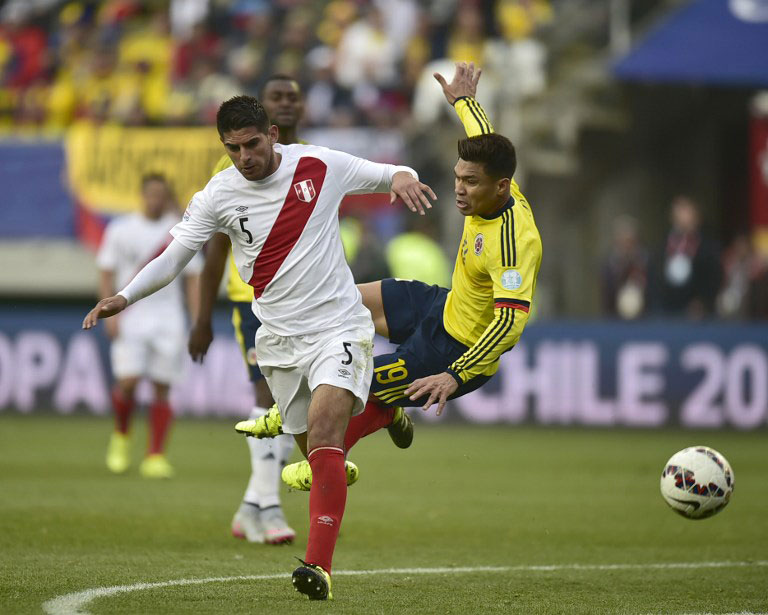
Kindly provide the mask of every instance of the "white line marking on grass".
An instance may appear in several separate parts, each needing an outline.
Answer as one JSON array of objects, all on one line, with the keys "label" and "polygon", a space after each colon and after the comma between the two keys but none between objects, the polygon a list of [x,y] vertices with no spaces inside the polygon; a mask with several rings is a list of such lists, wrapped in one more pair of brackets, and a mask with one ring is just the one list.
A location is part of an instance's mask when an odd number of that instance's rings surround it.
[{"label": "white line marking on grass", "polygon": [[[768,567],[768,561],[759,560],[750,562],[694,562],[634,564],[579,564],[500,566],[454,567],[424,568],[395,568],[371,570],[342,570],[334,572],[334,577],[343,576],[365,576],[381,574],[404,575],[431,575],[471,573],[523,572],[593,571],[649,570],[658,569],[694,569],[748,567]],[[93,600],[129,592],[190,585],[237,581],[258,581],[284,579],[289,579],[290,575],[286,573],[274,574],[248,575],[174,580],[157,582],[94,588],[55,597],[42,605],[43,610],[49,615],[90,615],[84,607]]]}]

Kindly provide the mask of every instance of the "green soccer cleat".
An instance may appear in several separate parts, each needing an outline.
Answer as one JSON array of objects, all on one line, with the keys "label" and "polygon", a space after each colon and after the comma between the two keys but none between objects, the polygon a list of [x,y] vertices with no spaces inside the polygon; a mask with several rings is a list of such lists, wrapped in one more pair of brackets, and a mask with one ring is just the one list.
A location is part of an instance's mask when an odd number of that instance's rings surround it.
[{"label": "green soccer cleat", "polygon": [[[310,491],[312,483],[312,470],[308,460],[303,460],[286,466],[282,470],[282,479],[290,488],[303,491]],[[359,478],[359,469],[352,461],[345,460],[345,468],[347,481],[347,485],[350,486],[357,482]]]},{"label": "green soccer cleat", "polygon": [[130,452],[130,438],[127,434],[123,434],[117,431],[112,433],[108,447],[106,459],[106,464],[109,470],[116,474],[121,474],[127,471],[131,463]]},{"label": "green soccer cleat", "polygon": [[405,449],[410,447],[413,441],[414,433],[414,426],[411,417],[404,411],[402,407],[396,407],[392,423],[387,428],[390,437],[395,445],[401,449]]},{"label": "green soccer cleat", "polygon": [[259,439],[266,438],[273,438],[279,435],[283,434],[282,425],[282,420],[277,406],[275,403],[266,414],[256,419],[251,419],[238,422],[235,427],[236,432],[244,434],[248,437],[255,437]]},{"label": "green soccer cleat", "polygon": [[331,575],[321,567],[316,565],[306,563],[301,560],[303,565],[295,569],[292,575],[292,580],[295,590],[308,596],[309,600],[329,600],[333,599],[331,588]]},{"label": "green soccer cleat", "polygon": [[172,478],[175,473],[173,468],[167,460],[165,456],[161,454],[151,454],[144,459],[141,464],[139,469],[141,474],[144,478],[155,479],[165,479]]}]

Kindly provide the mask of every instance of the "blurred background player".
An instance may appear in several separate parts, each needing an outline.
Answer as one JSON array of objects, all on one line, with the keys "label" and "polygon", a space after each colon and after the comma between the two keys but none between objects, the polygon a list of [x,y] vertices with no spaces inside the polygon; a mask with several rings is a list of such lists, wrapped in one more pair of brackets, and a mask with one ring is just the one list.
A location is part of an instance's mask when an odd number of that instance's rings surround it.
[{"label": "blurred background player", "polygon": [[[232,256],[230,239],[224,234],[218,233],[208,242],[200,289],[200,310],[189,337],[189,351],[193,359],[201,362],[213,338],[212,325],[212,312],[225,267],[228,261],[227,295],[232,305],[232,323],[254,388],[255,404],[250,415],[251,420],[264,415],[274,402],[271,392],[258,366],[255,350],[255,336],[260,324],[252,309],[253,289],[241,279]],[[295,537],[295,531],[288,525],[281,507],[279,492],[280,472],[289,459],[294,447],[294,439],[286,434],[273,440],[248,439],[252,472],[242,501],[234,516],[231,526],[233,536],[257,543],[277,544],[290,543]],[[300,142],[297,137],[297,126],[303,115],[304,101],[298,82],[293,78],[278,74],[269,78],[260,92],[260,98],[270,120],[279,130],[278,142],[285,145]],[[216,165],[213,175],[233,165],[226,153]]]},{"label": "blurred background player", "polygon": [[[142,377],[150,378],[154,394],[149,409],[148,452],[140,467],[141,474],[148,478],[170,478],[174,470],[163,453],[172,418],[172,411],[168,398],[169,386],[182,375],[184,360],[185,317],[182,279],[178,279],[146,301],[127,309],[119,318],[111,319],[105,328],[111,341],[111,365],[116,382],[112,395],[116,429],[111,436],[106,459],[107,467],[114,473],[123,473],[130,467],[130,421],[136,402],[136,388]],[[97,258],[100,275],[99,293],[101,298],[109,297],[127,284],[142,267],[162,252],[172,239],[169,232],[179,219],[167,180],[160,174],[147,174],[142,179],[143,212],[117,217],[107,227]],[[193,319],[196,315],[199,293],[199,276],[203,259],[195,258],[186,268],[186,297],[189,314]]]}]

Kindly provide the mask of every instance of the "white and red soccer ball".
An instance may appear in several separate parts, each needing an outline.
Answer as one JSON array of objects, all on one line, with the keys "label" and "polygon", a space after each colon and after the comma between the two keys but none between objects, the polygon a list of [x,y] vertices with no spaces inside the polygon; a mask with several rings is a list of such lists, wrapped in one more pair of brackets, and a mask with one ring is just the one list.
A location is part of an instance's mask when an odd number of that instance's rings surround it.
[{"label": "white and red soccer ball", "polygon": [[721,511],[729,502],[734,489],[734,473],[725,457],[714,449],[704,446],[693,446],[682,450],[673,455],[665,465],[661,475],[660,488],[663,498],[674,511],[689,519],[701,519],[709,517]]}]

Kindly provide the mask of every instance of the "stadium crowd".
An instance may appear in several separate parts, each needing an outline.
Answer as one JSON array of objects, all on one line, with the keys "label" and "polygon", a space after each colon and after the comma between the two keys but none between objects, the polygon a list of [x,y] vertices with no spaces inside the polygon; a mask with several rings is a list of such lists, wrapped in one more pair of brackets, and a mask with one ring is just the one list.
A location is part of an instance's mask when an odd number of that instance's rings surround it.
[{"label": "stadium crowd", "polygon": [[483,63],[488,46],[521,40],[552,18],[552,8],[547,1],[499,0],[492,2],[446,0],[418,1],[290,0],[119,0],[58,2],[54,0],[9,1],[0,12],[0,127],[60,132],[77,119],[133,125],[189,125],[211,123],[219,103],[237,93],[254,93],[268,74],[281,73],[297,77],[307,93],[307,124],[311,126],[400,125],[407,120],[417,82],[427,62],[440,58]]}]

